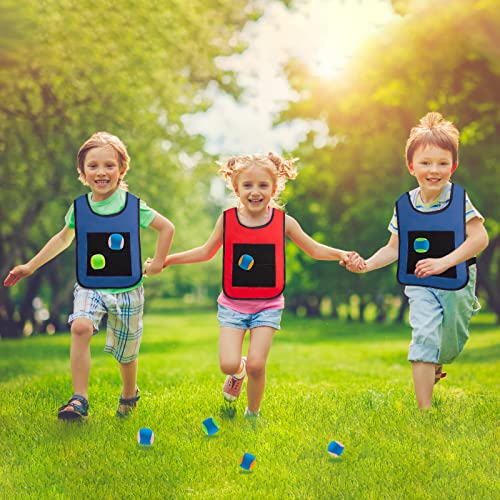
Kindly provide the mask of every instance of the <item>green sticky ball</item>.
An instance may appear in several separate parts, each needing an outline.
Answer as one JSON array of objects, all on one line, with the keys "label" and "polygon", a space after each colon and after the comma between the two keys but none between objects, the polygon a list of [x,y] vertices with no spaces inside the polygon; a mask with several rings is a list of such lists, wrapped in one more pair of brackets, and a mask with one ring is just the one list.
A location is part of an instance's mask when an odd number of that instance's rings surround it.
[{"label": "green sticky ball", "polygon": [[101,254],[96,254],[91,257],[90,262],[92,269],[96,270],[100,270],[104,268],[106,264],[105,257]]}]

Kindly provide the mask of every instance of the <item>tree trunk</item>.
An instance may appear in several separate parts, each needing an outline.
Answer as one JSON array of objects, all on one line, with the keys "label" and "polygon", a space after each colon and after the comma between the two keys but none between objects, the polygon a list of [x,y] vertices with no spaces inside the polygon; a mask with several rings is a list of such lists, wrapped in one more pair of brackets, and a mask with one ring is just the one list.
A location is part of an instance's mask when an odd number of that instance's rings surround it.
[{"label": "tree trunk", "polygon": [[387,310],[385,302],[385,297],[381,294],[377,294],[374,298],[374,303],[376,306],[377,310],[377,314],[375,320],[376,323],[383,323],[386,321],[387,315]]},{"label": "tree trunk", "polygon": [[[500,323],[500,254],[496,260],[495,258],[497,251],[500,247],[500,234],[492,240],[479,259],[477,267],[478,271],[478,288],[482,288],[486,292],[487,302],[489,307],[496,315],[497,323]],[[497,269],[496,274],[493,272],[493,268]]]},{"label": "tree trunk", "polygon": [[22,337],[23,333],[23,325],[20,321],[16,321],[9,319],[0,319],[0,338],[18,338]]},{"label": "tree trunk", "polygon": [[306,300],[306,304],[305,304],[307,312],[307,314],[306,312],[307,317],[316,317],[316,318],[321,316],[320,309],[320,304],[321,302],[318,296],[314,295],[309,295]]},{"label": "tree trunk", "polygon": [[403,324],[405,316],[406,311],[408,306],[408,302],[406,298],[406,296],[405,295],[401,301],[401,303],[396,320],[397,323],[402,324]]}]

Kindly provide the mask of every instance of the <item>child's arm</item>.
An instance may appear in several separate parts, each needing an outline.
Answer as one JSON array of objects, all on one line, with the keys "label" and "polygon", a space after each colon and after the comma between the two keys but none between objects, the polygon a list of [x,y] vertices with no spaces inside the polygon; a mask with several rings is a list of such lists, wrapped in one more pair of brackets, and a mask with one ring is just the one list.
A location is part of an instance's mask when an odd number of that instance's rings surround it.
[{"label": "child's arm", "polygon": [[399,239],[397,234],[392,234],[387,244],[376,252],[368,259],[365,262],[361,257],[357,256],[352,257],[346,265],[346,267],[350,272],[361,273],[375,270],[393,263],[399,258]]},{"label": "child's arm", "polygon": [[144,266],[144,273],[149,276],[157,274],[161,272],[163,268],[163,264],[171,246],[175,231],[175,228],[171,221],[157,213],[152,221],[148,226],[158,232],[158,234],[154,257],[152,259],[148,258]]},{"label": "child's arm", "polygon": [[466,223],[466,238],[463,244],[450,253],[443,257],[433,259],[431,258],[418,261],[416,265],[415,272],[416,276],[422,278],[443,273],[446,270],[475,256],[487,247],[489,240],[488,235],[481,219],[475,217]]},{"label": "child's arm", "polygon": [[317,260],[336,260],[341,261],[341,263],[347,264],[351,257],[359,256],[354,252],[350,252],[334,248],[317,242],[307,234],[303,230],[300,225],[295,219],[286,214],[285,219],[286,235],[300,248],[311,257]]},{"label": "child's arm", "polygon": [[182,252],[169,255],[165,261],[163,267],[167,267],[173,265],[195,263],[207,261],[211,259],[215,255],[222,245],[223,231],[223,216],[221,215],[217,221],[213,231],[206,243],[204,245]]},{"label": "child's arm", "polygon": [[5,279],[4,282],[4,286],[12,286],[22,279],[27,277],[34,273],[39,268],[54,258],[67,248],[74,239],[75,231],[69,228],[65,225],[63,229],[49,240],[46,244],[30,261],[25,264],[19,265],[13,268]]}]

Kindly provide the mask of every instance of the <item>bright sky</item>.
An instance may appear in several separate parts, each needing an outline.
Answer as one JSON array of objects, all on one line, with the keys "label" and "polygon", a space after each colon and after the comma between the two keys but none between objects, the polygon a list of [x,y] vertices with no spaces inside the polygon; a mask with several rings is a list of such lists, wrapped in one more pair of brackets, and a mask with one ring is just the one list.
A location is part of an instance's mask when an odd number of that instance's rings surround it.
[{"label": "bright sky", "polygon": [[[296,0],[293,10],[289,10],[274,0],[267,0],[264,14],[257,22],[248,24],[242,32],[249,48],[242,54],[228,58],[219,58],[219,66],[237,71],[239,84],[246,89],[240,103],[212,88],[208,88],[208,94],[214,98],[214,105],[208,112],[186,117],[185,122],[188,131],[205,135],[207,139],[207,149],[210,153],[223,156],[234,154],[277,152],[295,147],[312,126],[298,121],[288,125],[273,128],[272,123],[278,112],[287,107],[287,103],[295,98],[283,74],[282,67],[291,56],[298,57],[309,65],[314,73],[325,78],[340,78],[344,66],[361,42],[376,35],[381,28],[397,18],[392,9],[389,0]],[[320,130],[321,124],[312,125]]]}]

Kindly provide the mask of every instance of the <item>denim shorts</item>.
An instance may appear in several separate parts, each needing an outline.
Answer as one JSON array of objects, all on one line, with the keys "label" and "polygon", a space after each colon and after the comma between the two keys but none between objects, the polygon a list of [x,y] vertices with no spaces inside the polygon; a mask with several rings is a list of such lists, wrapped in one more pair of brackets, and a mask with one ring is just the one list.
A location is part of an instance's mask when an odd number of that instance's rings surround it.
[{"label": "denim shorts", "polygon": [[420,361],[439,364],[450,363],[461,353],[469,336],[468,330],[471,316],[477,313],[480,307],[475,295],[476,279],[476,266],[469,266],[469,282],[464,288],[454,291],[444,290],[414,286],[405,286],[405,294],[409,300],[410,314],[409,318],[412,329],[412,340],[410,345],[408,357],[408,361]]},{"label": "denim shorts", "polygon": [[271,327],[276,330],[280,330],[280,325],[283,309],[266,309],[257,313],[249,314],[239,312],[219,304],[217,318],[219,321],[221,327],[231,327],[246,330],[264,326]]}]

